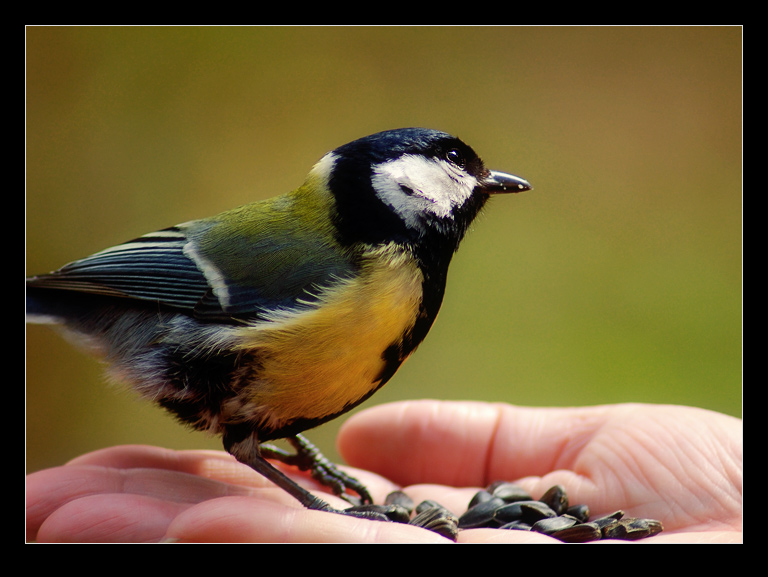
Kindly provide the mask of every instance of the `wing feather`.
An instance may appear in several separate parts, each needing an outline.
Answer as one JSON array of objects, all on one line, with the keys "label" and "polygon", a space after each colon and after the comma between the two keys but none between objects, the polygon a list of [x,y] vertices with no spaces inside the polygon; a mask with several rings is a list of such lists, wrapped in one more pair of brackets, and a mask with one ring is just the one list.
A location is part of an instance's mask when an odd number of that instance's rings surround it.
[{"label": "wing feather", "polygon": [[[350,258],[327,240],[329,235],[319,235],[310,228],[298,230],[290,227],[259,226],[258,212],[252,212],[249,230],[234,229],[220,235],[221,220],[194,221],[149,234],[68,264],[56,271],[28,279],[27,286],[149,301],[175,308],[201,319],[235,321],[257,317],[266,310],[304,305],[315,299],[321,289],[349,275],[353,269]],[[226,259],[213,259],[217,254],[226,254]]]},{"label": "wing feather", "polygon": [[175,226],[133,240],[68,264],[56,271],[28,279],[28,286],[155,301],[174,307],[191,310],[210,288],[205,277],[192,260],[184,254],[183,248],[187,241],[184,233]]}]

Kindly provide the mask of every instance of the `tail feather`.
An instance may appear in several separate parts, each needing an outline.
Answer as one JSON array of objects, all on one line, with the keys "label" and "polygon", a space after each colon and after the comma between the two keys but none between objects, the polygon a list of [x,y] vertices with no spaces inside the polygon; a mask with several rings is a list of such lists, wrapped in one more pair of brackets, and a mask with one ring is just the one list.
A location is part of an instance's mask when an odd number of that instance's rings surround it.
[{"label": "tail feather", "polygon": [[50,296],[44,293],[52,291],[45,291],[27,286],[26,295],[26,322],[32,324],[56,324],[60,323],[64,320],[61,311],[57,311],[55,306],[52,302]]}]

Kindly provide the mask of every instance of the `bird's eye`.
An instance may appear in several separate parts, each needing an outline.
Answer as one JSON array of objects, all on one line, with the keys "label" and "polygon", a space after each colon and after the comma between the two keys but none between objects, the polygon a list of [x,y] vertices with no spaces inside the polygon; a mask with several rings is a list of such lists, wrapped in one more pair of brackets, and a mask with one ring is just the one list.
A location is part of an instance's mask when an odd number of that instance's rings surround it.
[{"label": "bird's eye", "polygon": [[460,150],[454,148],[448,150],[445,155],[447,160],[456,166],[462,169],[465,168],[466,162],[464,156]]}]

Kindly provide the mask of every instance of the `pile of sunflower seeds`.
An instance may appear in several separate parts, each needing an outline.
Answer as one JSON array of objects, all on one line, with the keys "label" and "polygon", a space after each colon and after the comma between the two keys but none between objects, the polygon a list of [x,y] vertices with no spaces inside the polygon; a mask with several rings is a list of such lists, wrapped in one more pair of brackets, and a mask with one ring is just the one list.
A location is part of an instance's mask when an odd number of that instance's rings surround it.
[{"label": "pile of sunflower seeds", "polygon": [[536,531],[553,537],[563,542],[576,543],[606,539],[637,540],[657,534],[663,530],[661,522],[652,519],[624,518],[624,511],[617,511],[609,515],[591,520],[588,505],[570,505],[564,487],[556,485],[549,489],[538,501],[519,486],[508,482],[497,482],[475,494],[469,503],[467,511],[459,517],[438,503],[428,500],[417,505],[404,493],[397,491],[389,494],[382,509],[387,508],[391,520],[407,523],[428,529],[455,541],[460,530],[474,528],[494,528],[508,530]]}]

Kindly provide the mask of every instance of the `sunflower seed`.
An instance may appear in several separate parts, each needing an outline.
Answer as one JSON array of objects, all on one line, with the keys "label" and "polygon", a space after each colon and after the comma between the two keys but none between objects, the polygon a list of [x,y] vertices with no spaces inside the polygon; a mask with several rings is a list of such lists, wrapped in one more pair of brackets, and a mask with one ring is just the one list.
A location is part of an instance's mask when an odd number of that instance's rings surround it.
[{"label": "sunflower seed", "polygon": [[451,512],[443,507],[435,507],[425,509],[411,520],[410,524],[428,529],[452,540],[455,541],[457,537],[459,529],[458,524],[458,518]]},{"label": "sunflower seed", "polygon": [[590,510],[588,506],[583,504],[578,505],[574,505],[567,508],[566,514],[570,515],[578,519],[580,522],[585,523],[589,520],[590,514]]},{"label": "sunflower seed", "polygon": [[482,502],[467,510],[459,519],[459,528],[498,527],[501,523],[494,521],[494,512],[505,505],[504,501],[499,498],[495,498]]},{"label": "sunflower seed", "polygon": [[557,514],[546,504],[539,501],[519,501],[504,505],[494,512],[494,518],[502,524],[517,520],[521,520],[528,523],[534,523],[540,519],[557,517]]},{"label": "sunflower seed", "polygon": [[529,501],[533,500],[532,496],[520,486],[512,483],[499,483],[494,486],[492,491],[489,489],[493,496],[500,498],[507,503],[517,502],[518,501]]},{"label": "sunflower seed", "polygon": [[370,515],[371,518],[378,518],[382,515],[391,521],[402,523],[408,523],[411,514],[405,509],[397,505],[386,505],[366,504],[364,505],[354,506],[347,509],[345,511]]},{"label": "sunflower seed", "polygon": [[545,492],[543,496],[539,500],[547,505],[558,515],[559,515],[566,511],[568,507],[568,497],[564,488],[560,485],[555,485]]},{"label": "sunflower seed", "polygon": [[572,517],[560,516],[562,517],[555,517],[542,519],[533,524],[532,529],[535,531],[549,535],[553,534],[576,525],[578,521]]},{"label": "sunflower seed", "polygon": [[577,523],[569,527],[556,532],[552,536],[563,542],[572,543],[580,543],[598,540],[602,537],[600,528],[594,523]]},{"label": "sunflower seed", "polygon": [[413,512],[415,504],[413,500],[407,495],[401,491],[393,491],[386,496],[385,501],[385,505],[398,505],[402,507],[407,510],[409,514]]}]

